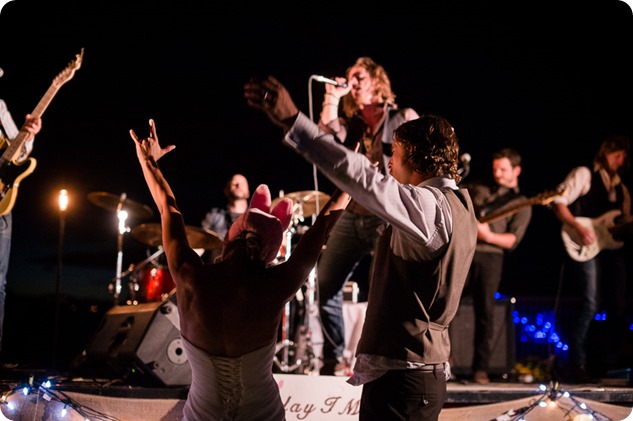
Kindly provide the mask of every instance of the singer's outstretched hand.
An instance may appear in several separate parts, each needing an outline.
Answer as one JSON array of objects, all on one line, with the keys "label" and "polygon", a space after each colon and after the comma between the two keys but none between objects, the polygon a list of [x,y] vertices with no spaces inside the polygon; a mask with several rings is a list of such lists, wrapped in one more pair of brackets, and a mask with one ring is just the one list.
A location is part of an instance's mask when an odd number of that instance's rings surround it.
[{"label": "singer's outstretched hand", "polygon": [[264,112],[273,123],[285,130],[289,129],[299,112],[286,88],[274,77],[269,76],[265,79],[253,78],[244,85],[244,96],[249,106],[253,108]]}]

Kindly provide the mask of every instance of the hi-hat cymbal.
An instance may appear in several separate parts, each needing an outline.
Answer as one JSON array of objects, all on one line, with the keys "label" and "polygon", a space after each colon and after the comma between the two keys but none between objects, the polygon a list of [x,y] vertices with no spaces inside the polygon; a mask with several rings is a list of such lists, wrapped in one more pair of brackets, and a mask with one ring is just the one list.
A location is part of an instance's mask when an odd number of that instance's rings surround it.
[{"label": "hi-hat cymbal", "polygon": [[[194,248],[209,250],[218,249],[222,248],[222,241],[216,232],[192,226],[185,226],[187,238],[191,247]],[[135,227],[131,232],[133,237],[140,242],[151,247],[157,247],[162,245],[162,231],[160,223],[146,223]]]},{"label": "hi-hat cymbal", "polygon": [[[116,212],[120,202],[121,202],[121,195],[117,195],[105,192],[92,192],[87,195],[89,201],[93,204],[106,210]],[[152,209],[146,205],[134,201],[126,197],[122,202],[122,206],[121,209],[127,211],[129,216],[144,219],[150,218],[153,214]]]},{"label": "hi-hat cymbal", "polygon": [[294,204],[293,209],[294,213],[302,213],[303,216],[310,216],[317,213],[317,198],[319,203],[319,207],[318,212],[325,205],[330,198],[330,196],[322,192],[314,190],[307,190],[305,191],[299,191],[286,194],[273,200],[271,206],[273,207],[284,198],[289,198],[293,200]]}]

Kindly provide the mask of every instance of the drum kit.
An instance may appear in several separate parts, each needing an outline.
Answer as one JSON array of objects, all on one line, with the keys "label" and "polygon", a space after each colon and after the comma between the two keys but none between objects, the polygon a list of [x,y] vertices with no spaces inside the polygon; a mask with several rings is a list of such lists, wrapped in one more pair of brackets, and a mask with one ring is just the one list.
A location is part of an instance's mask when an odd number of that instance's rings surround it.
[{"label": "drum kit", "polygon": [[[130,229],[126,224],[127,218],[147,219],[153,216],[152,208],[127,198],[126,192],[118,195],[105,192],[90,192],[87,197],[91,203],[107,211],[116,212],[118,220],[118,245],[116,275],[107,287],[114,297],[114,304],[119,306],[122,289],[121,281],[129,275],[129,297],[125,304],[133,305],[146,302],[165,301],[174,291],[175,285],[166,265],[159,263],[159,258],[164,252],[162,245],[162,232],[160,223],[145,223]],[[155,252],[139,263],[131,264],[125,272],[122,271],[123,253],[123,235],[129,232],[140,243],[151,248],[157,248]],[[204,251],[220,249],[223,242],[215,232],[193,226],[185,226],[186,236],[192,248]]]},{"label": "drum kit", "polygon": [[[166,265],[158,263],[160,256],[164,254],[162,246],[162,231],[160,223],[142,223],[131,230],[126,224],[127,218],[148,219],[153,216],[152,208],[127,198],[126,192],[119,195],[106,192],[93,192],[88,194],[88,199],[92,204],[111,212],[116,212],[118,220],[118,244],[116,274],[108,286],[109,291],[114,295],[114,305],[119,305],[123,279],[129,276],[129,297],[125,304],[132,305],[147,302],[165,301],[175,294],[175,285]],[[298,372],[304,374],[318,372],[318,358],[313,349],[310,318],[315,318],[317,310],[315,305],[316,289],[316,268],[313,268],[305,284],[296,294],[296,298],[287,303],[283,312],[279,338],[273,364],[282,372]],[[283,241],[275,263],[283,263],[291,255],[294,244],[309,227],[304,224],[306,216],[314,218],[331,196],[315,190],[307,190],[285,194],[281,190],[279,197],[272,201],[272,207],[285,197],[294,200],[293,217],[285,231]],[[216,251],[221,249],[223,242],[215,232],[194,226],[185,226],[186,236],[192,248],[204,251]],[[130,232],[134,239],[146,246],[157,250],[145,259],[135,264],[131,264],[126,271],[122,271],[123,253],[123,235]]]}]

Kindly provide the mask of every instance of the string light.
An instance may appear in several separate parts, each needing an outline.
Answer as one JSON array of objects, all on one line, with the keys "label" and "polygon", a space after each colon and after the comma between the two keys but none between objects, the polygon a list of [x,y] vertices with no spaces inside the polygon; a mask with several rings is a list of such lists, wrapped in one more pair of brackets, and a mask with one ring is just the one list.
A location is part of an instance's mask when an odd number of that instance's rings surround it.
[{"label": "string light", "polygon": [[[60,419],[68,416],[71,409],[82,416],[84,421],[120,421],[118,418],[110,416],[83,405],[75,401],[63,392],[59,390],[55,390],[50,380],[46,379],[40,383],[36,382],[32,375],[27,384],[20,384],[0,396],[0,405],[4,405],[9,410],[13,412],[18,408],[16,398],[11,398],[16,392],[20,391],[26,396],[39,389],[38,399],[41,398],[48,402],[58,402],[61,404],[58,410]],[[3,414],[0,410],[0,421],[11,420],[7,418],[3,418]]]},{"label": "string light", "polygon": [[[536,407],[547,408],[553,410],[557,409],[563,411],[563,419],[569,419],[575,421],[590,420],[605,421],[609,421],[610,418],[592,409],[584,402],[580,401],[567,391],[559,389],[559,384],[556,382],[552,382],[549,387],[539,386],[539,390],[545,392],[529,406],[520,408],[516,410],[511,409],[494,419],[498,421],[525,421],[525,416]],[[571,405],[565,402],[570,401]],[[560,400],[565,398],[565,401]]]},{"label": "string light", "polygon": [[[558,382],[553,382],[548,386],[540,384],[537,389],[544,393],[534,400],[529,405],[516,409],[511,408],[494,420],[513,421],[526,421],[527,414],[537,407],[552,410],[560,410],[563,414],[563,418],[575,421],[593,420],[600,421],[609,421],[610,418],[592,409],[584,402],[579,400],[566,390],[560,390]],[[34,390],[39,390],[43,398],[50,402],[55,401],[64,406],[59,410],[60,417],[65,417],[69,414],[69,410],[73,410],[83,417],[83,421],[121,421],[116,418],[96,411],[75,401],[63,392],[55,389],[48,378],[39,384],[31,377],[28,384],[21,384],[0,396],[0,405],[4,405],[8,410],[15,411],[17,404],[10,397],[20,390],[25,396],[30,394]]]}]

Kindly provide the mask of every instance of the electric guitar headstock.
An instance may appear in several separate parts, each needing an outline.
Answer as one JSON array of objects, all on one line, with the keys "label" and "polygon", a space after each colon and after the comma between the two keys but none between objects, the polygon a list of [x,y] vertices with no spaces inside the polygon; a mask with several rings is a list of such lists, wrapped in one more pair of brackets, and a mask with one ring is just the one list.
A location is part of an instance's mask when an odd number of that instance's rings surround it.
[{"label": "electric guitar headstock", "polygon": [[531,204],[548,205],[557,197],[565,196],[567,192],[567,188],[564,184],[560,184],[557,188],[540,193],[530,199]]},{"label": "electric guitar headstock", "polygon": [[83,58],[84,48],[82,48],[80,54],[77,54],[75,60],[69,63],[66,68],[57,75],[51,84],[57,89],[58,89],[65,83],[69,81],[73,77],[75,73],[81,66]]}]

